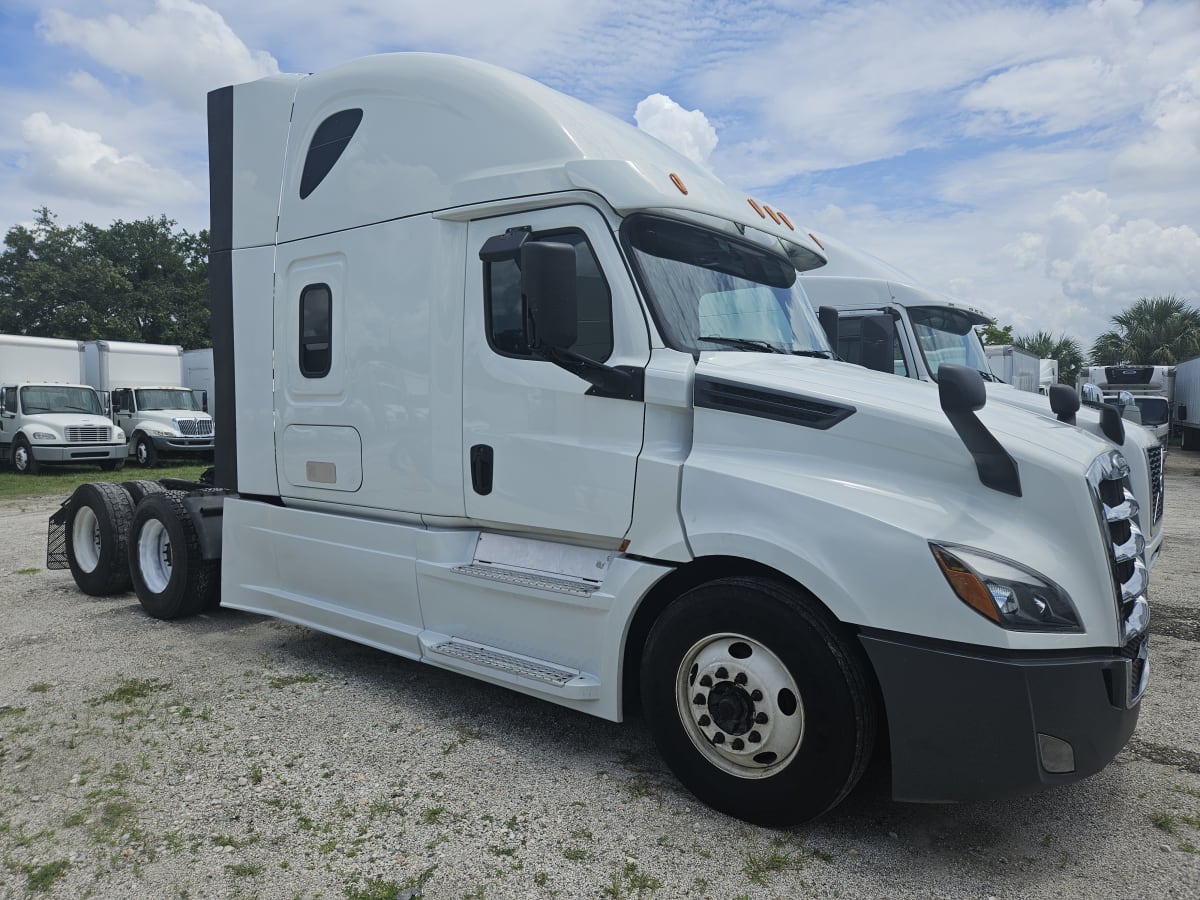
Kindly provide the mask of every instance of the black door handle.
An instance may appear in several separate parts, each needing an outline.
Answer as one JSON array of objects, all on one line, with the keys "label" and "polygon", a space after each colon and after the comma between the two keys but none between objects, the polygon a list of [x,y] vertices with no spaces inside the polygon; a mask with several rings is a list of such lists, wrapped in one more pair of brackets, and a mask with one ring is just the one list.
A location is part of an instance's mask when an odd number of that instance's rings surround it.
[{"label": "black door handle", "polygon": [[493,448],[488,445],[473,445],[470,450],[470,465],[473,488],[477,494],[486,495],[491,494],[493,483]]}]

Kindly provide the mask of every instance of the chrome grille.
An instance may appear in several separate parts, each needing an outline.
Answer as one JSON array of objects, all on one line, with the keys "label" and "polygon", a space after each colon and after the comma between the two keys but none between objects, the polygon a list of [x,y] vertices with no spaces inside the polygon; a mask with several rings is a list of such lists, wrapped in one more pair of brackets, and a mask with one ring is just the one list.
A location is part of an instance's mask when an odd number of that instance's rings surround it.
[{"label": "chrome grille", "polygon": [[101,426],[67,426],[66,431],[66,440],[70,443],[105,443],[110,442],[112,429]]},{"label": "chrome grille", "polygon": [[200,420],[198,419],[175,419],[174,421],[181,434],[185,436],[209,436],[213,434],[213,423],[211,419]]},{"label": "chrome grille", "polygon": [[1131,660],[1130,695],[1127,702],[1131,705],[1140,699],[1148,681],[1147,633],[1150,613],[1147,592],[1149,576],[1144,561],[1145,539],[1136,522],[1140,508],[1130,488],[1128,463],[1118,451],[1110,451],[1097,458],[1090,467],[1087,475],[1097,507],[1099,523],[1105,533],[1107,554],[1111,565],[1119,627],[1123,648],[1122,655]]},{"label": "chrome grille", "polygon": [[1164,455],[1164,448],[1159,445],[1146,450],[1151,486],[1152,509],[1153,515],[1152,520],[1155,526],[1161,521],[1164,513],[1164,474],[1163,469]]}]

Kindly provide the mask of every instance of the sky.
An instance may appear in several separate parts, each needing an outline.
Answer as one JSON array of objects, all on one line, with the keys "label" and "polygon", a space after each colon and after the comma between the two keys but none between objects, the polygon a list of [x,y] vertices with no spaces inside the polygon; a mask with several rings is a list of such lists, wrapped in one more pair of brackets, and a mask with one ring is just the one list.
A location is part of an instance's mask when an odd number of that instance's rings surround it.
[{"label": "sky", "polygon": [[1094,0],[1087,2],[940,0],[743,2],[478,0],[431,3],[409,0],[253,0],[2,0],[0,27],[0,231],[32,222],[35,208],[48,207],[63,225],[166,216],[192,232],[208,226],[205,94],[214,88],[281,72],[314,72],[368,53],[419,50],[471,56],[521,72],[637,125],[706,166],[724,181],[788,213],[792,220],[879,257],[931,288],[981,309],[1021,335],[1044,329],[1089,344],[1137,297],[1173,294],[1200,306],[1200,0]]}]

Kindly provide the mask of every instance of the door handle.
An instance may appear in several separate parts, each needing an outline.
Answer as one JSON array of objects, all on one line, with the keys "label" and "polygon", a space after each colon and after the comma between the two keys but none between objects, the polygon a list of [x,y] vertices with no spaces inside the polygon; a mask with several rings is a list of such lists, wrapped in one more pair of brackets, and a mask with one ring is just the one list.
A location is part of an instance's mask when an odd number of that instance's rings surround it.
[{"label": "door handle", "polygon": [[477,494],[486,495],[491,494],[493,483],[493,448],[488,445],[473,445],[470,450],[470,467],[473,488]]}]

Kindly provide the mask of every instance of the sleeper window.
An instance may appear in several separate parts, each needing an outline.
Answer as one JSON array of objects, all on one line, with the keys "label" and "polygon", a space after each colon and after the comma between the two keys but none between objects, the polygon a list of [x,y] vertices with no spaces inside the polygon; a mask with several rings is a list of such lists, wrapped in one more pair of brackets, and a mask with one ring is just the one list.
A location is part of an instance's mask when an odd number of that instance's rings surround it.
[{"label": "sleeper window", "polygon": [[299,308],[300,320],[299,363],[301,374],[308,378],[321,378],[329,373],[332,361],[332,299],[329,286],[325,284],[306,285],[301,294]]},{"label": "sleeper window", "polygon": [[[576,255],[576,289],[578,304],[578,338],[570,350],[598,362],[604,362],[612,354],[613,342],[611,293],[585,236],[581,232],[541,233],[535,240],[572,245]],[[492,348],[501,354],[513,356],[531,356],[525,340],[523,327],[524,307],[521,291],[521,272],[515,260],[484,263],[485,285],[485,315],[488,341]]]}]

